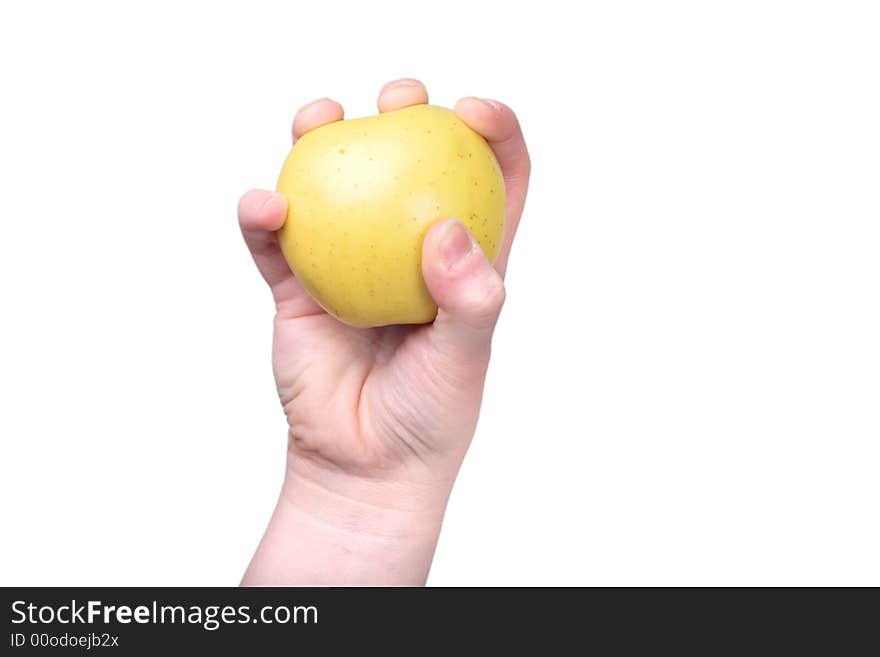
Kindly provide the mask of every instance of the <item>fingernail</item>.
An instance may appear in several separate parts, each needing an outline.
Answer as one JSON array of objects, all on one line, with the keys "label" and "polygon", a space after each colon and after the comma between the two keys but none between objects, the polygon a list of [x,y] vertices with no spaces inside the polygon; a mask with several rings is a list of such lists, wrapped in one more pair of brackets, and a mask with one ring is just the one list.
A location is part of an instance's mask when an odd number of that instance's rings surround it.
[{"label": "fingernail", "polygon": [[280,194],[277,192],[271,192],[263,203],[262,208],[264,210],[269,208],[275,203],[279,200]]},{"label": "fingernail", "polygon": [[335,102],[331,99],[325,96],[311,101],[300,107],[299,111],[302,111],[315,105],[321,103],[328,101]]},{"label": "fingernail", "polygon": [[440,249],[442,260],[447,267],[453,267],[462,261],[473,251],[475,244],[470,234],[462,224],[458,221],[453,219],[448,221],[443,231],[440,242]]},{"label": "fingernail", "polygon": [[502,104],[495,100],[483,98],[478,99],[483,103],[487,105],[494,110],[499,111],[502,109]]},{"label": "fingernail", "polygon": [[382,91],[385,91],[393,88],[402,87],[406,87],[421,86],[422,84],[419,80],[412,78],[402,78],[400,79],[394,80],[387,83],[383,86]]}]

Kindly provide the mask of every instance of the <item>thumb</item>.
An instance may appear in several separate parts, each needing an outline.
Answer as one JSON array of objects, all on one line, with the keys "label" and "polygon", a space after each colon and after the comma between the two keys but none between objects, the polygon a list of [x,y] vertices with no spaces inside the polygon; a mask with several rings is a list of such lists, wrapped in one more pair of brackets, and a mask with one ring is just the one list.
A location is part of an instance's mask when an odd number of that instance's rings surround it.
[{"label": "thumb", "polygon": [[505,291],[503,281],[465,226],[455,219],[446,219],[432,226],[423,242],[422,267],[424,280],[430,293],[438,307],[438,313],[432,328],[432,337],[438,339],[447,348],[468,355],[483,351],[488,354],[493,331],[505,299]]}]

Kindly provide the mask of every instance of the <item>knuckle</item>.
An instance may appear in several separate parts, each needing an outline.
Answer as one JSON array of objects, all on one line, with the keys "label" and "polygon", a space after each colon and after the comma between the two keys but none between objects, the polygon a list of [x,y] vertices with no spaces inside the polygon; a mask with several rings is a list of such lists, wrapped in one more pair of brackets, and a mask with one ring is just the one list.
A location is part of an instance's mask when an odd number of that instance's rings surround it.
[{"label": "knuckle", "polygon": [[482,289],[479,293],[473,296],[471,300],[471,305],[470,314],[473,320],[482,324],[494,323],[504,304],[506,297],[506,291],[504,285],[498,276],[494,276]]}]

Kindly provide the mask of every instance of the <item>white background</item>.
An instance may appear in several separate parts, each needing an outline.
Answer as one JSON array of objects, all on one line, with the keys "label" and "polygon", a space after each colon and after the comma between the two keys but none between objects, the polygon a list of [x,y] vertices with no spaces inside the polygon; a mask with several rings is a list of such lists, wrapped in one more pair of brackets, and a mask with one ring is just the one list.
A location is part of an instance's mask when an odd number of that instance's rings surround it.
[{"label": "white background", "polygon": [[880,584],[880,22],[875,2],[418,3],[402,2],[93,3],[5,2],[0,10],[0,406],[0,584],[237,584],[266,523],[281,483],[286,435],[270,372],[271,302],[237,232],[237,196],[251,186],[272,186],[289,144],[289,123],[298,105],[327,94],[343,102],[350,117],[372,113],[379,85],[397,76],[421,77],[437,105],[471,94],[500,98],[518,110],[532,152],[534,180],[508,278],[509,301],[499,324],[481,424],[450,504],[430,581],[431,585]]}]

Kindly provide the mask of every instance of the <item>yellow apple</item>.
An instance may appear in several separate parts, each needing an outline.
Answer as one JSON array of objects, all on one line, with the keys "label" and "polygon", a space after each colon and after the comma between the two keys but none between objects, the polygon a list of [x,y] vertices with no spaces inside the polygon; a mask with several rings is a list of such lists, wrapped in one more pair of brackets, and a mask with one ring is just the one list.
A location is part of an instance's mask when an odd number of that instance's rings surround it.
[{"label": "yellow apple", "polygon": [[280,172],[277,190],[288,198],[288,215],[278,235],[281,251],[298,280],[326,311],[350,325],[361,327],[432,322],[438,310],[424,283],[421,271],[422,242],[432,222],[454,216],[469,229],[490,261],[494,261],[503,238],[505,191],[500,167],[486,141],[449,110],[435,106],[417,105],[375,116],[330,123],[305,134],[293,147]]}]

